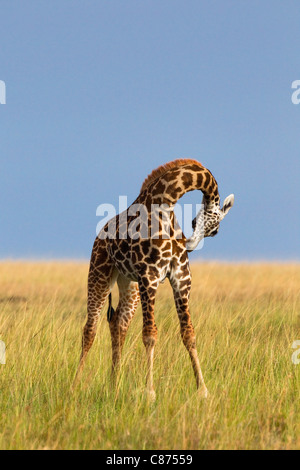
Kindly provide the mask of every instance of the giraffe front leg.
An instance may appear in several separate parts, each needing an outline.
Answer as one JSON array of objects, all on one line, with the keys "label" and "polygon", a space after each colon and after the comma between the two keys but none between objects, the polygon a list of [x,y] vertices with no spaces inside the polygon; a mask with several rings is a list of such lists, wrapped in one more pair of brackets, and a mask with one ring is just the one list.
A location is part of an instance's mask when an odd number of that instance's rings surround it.
[{"label": "giraffe front leg", "polygon": [[139,300],[139,293],[138,284],[125,278],[126,277],[120,275],[118,279],[119,295],[119,304],[109,324],[111,336],[112,350],[112,375],[114,380],[119,368],[122,351],[127,331],[136,310]]},{"label": "giraffe front leg", "polygon": [[154,318],[154,312],[155,296],[158,284],[156,280],[149,285],[149,278],[139,281],[140,294],[143,314],[143,342],[146,349],[147,359],[146,393],[151,401],[155,401],[156,395],[154,390],[153,379],[154,348],[155,348],[157,333],[157,329]]},{"label": "giraffe front leg", "polygon": [[156,393],[154,389],[153,380],[153,374],[154,354],[154,350],[156,342],[156,336],[157,334],[156,325],[154,324],[155,327],[151,333],[152,334],[147,333],[146,336],[143,332],[143,341],[146,348],[147,360],[147,367],[146,390],[148,397],[151,401],[155,401],[156,397]]},{"label": "giraffe front leg", "polygon": [[177,272],[175,272],[170,280],[173,289],[175,304],[180,324],[181,336],[183,342],[189,354],[191,361],[196,381],[196,385],[201,397],[206,398],[208,395],[208,391],[205,384],[201,369],[196,346],[196,339],[194,329],[191,321],[189,309],[189,298],[191,286],[191,277],[188,262]]},{"label": "giraffe front leg", "polygon": [[178,314],[180,323],[181,332],[181,336],[184,344],[189,353],[196,381],[196,386],[200,393],[203,398],[207,398],[208,394],[208,391],[206,387],[201,369],[197,351],[196,346],[196,340],[193,326],[191,322],[190,316],[188,310],[184,311],[181,306]]}]

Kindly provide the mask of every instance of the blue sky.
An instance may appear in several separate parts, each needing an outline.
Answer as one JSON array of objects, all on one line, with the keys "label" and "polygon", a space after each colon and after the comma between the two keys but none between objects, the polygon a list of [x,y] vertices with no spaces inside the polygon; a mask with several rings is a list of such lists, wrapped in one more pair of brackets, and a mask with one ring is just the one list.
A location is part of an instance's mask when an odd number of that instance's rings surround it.
[{"label": "blue sky", "polygon": [[[240,260],[299,260],[300,219],[299,214],[300,105],[291,103],[292,81],[300,79],[300,1],[258,0],[238,1],[166,0],[82,0],[20,1],[2,0],[0,7],[0,79],[6,82],[6,105],[0,105],[0,219],[1,223],[0,258],[89,258],[97,226],[96,207],[102,203],[118,204],[118,195],[127,195],[130,203],[136,198],[143,180],[152,169],[175,158],[190,157],[201,161],[216,176],[222,201],[230,193],[235,193],[235,205],[223,222],[217,237],[205,240],[204,247],[195,256],[207,259]],[[199,202],[199,192],[184,196],[184,202]]]}]

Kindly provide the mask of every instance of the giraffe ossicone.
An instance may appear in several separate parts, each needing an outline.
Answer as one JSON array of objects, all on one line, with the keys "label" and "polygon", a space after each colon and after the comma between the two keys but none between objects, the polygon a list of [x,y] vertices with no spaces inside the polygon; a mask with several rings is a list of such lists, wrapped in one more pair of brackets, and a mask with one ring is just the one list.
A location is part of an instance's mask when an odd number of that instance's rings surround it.
[{"label": "giraffe ossicone", "polygon": [[[126,334],[133,316],[140,300],[142,305],[143,321],[142,336],[148,358],[146,388],[150,397],[154,398],[153,372],[154,350],[157,334],[157,329],[154,318],[155,295],[159,284],[168,278],[173,290],[173,295],[180,324],[181,337],[190,357],[197,385],[203,396],[208,396],[200,366],[196,346],[196,340],[189,310],[189,300],[191,285],[191,276],[188,255],[204,237],[214,236],[218,232],[220,222],[232,207],[234,199],[233,195],[227,196],[221,209],[217,182],[211,172],[197,161],[190,159],[178,159],[156,168],[145,180],[137,198],[132,204],[104,226],[95,240],[91,256],[88,280],[87,320],[83,331],[81,356],[74,386],[80,377],[87,354],[94,341],[98,320],[102,309],[109,296],[109,306],[108,317],[112,346],[112,366],[114,376],[118,370]],[[194,234],[187,240],[176,219],[174,209],[176,202],[186,193],[193,190],[201,190],[203,194],[202,207],[193,222]],[[111,308],[111,290],[116,281],[119,289],[119,302],[115,311]],[[144,217],[139,218],[136,207],[145,207]],[[107,235],[110,222],[115,231],[114,236]]]}]

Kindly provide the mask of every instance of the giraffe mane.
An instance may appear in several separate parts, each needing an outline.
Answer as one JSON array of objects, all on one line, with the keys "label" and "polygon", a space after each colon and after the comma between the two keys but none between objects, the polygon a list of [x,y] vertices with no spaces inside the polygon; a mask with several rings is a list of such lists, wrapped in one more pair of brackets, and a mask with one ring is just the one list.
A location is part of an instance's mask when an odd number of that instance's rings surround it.
[{"label": "giraffe mane", "polygon": [[180,168],[184,166],[191,165],[191,164],[196,165],[200,168],[203,168],[203,165],[199,162],[197,160],[191,159],[185,158],[187,159],[177,159],[162,165],[155,169],[147,176],[142,185],[140,192],[142,192],[149,187],[150,183],[151,184],[160,177],[171,170],[174,169]]}]

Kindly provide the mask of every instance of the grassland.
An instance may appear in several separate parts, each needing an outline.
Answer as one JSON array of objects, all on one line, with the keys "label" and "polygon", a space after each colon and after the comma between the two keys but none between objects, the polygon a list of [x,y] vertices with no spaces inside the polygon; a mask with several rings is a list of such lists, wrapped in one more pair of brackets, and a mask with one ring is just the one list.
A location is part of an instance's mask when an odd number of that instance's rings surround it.
[{"label": "grassland", "polygon": [[[7,344],[7,364],[0,366],[0,449],[300,449],[300,366],[292,363],[292,342],[300,338],[300,266],[289,264],[230,264],[204,263],[192,265],[193,283],[190,303],[202,368],[210,394],[206,401],[198,398],[187,352],[182,344],[170,286],[166,283],[159,288],[156,305],[156,317],[159,333],[155,356],[155,379],[157,399],[152,405],[148,403],[143,392],[146,366],[144,347],[141,338],[141,307],[137,311],[125,343],[121,376],[116,391],[112,388],[110,380],[111,355],[109,331],[104,310],[94,345],[88,357],[81,385],[72,397],[69,392],[80,354],[81,331],[85,321],[87,264],[54,262],[40,263],[2,262],[0,266],[0,338]],[[116,305],[118,295],[115,289],[112,302]]]}]

